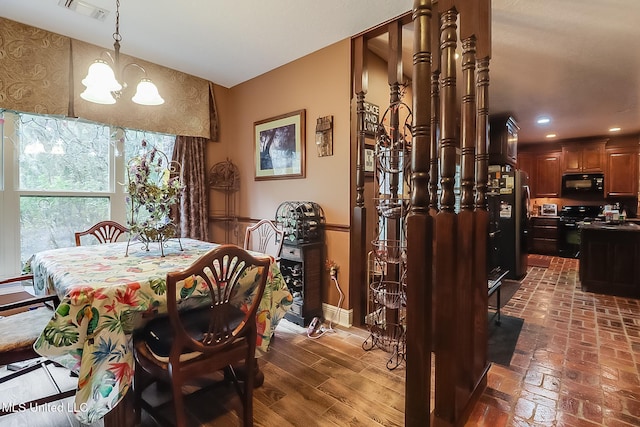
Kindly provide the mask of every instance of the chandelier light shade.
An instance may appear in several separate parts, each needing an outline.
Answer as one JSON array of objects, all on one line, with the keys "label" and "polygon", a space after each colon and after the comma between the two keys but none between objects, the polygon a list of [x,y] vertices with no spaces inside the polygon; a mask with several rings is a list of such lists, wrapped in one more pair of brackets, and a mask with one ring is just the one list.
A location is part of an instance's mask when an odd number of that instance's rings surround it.
[{"label": "chandelier light shade", "polygon": [[90,65],[87,75],[81,82],[87,88],[81,93],[80,97],[90,102],[101,104],[114,104],[121,96],[123,90],[127,88],[127,84],[124,80],[124,74],[127,69],[131,67],[135,67],[143,73],[143,77],[138,82],[135,95],[131,98],[133,102],[142,105],[160,105],[164,103],[164,99],[160,95],[157,87],[147,76],[146,70],[141,66],[135,63],[129,63],[120,68],[119,60],[120,42],[122,38],[119,32],[119,11],[120,1],[116,0],[116,30],[113,35],[114,41],[114,53],[113,57],[109,52],[105,52],[113,64],[113,69],[105,59],[97,59]]},{"label": "chandelier light shade", "polygon": [[132,101],[139,104],[144,105],[160,105],[164,103],[164,99],[160,96],[158,90],[156,86],[150,79],[146,78],[142,78],[138,84],[136,90],[136,94],[133,96]]}]

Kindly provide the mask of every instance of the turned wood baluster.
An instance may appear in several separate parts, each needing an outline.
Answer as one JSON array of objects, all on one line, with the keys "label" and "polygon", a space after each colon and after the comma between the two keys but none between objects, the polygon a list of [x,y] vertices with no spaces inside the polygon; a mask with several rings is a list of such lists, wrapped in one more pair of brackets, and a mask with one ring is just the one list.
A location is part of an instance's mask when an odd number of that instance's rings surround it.
[{"label": "turned wood baluster", "polygon": [[[431,85],[431,127],[430,132],[431,136],[430,145],[430,175],[432,178],[429,183],[429,208],[434,216],[438,210],[438,197],[437,193],[438,187],[438,158],[439,140],[438,142],[440,121],[439,111],[440,96],[439,89],[439,80],[440,74],[439,65],[439,61],[437,61],[436,69],[432,64]],[[435,65],[436,61],[434,58],[433,62]],[[433,27],[438,28],[440,27],[435,25]]]},{"label": "turned wood baluster", "polygon": [[[400,22],[397,20],[390,23],[388,27],[388,56],[387,63],[388,81],[390,93],[389,134],[392,145],[390,152],[389,163],[390,170],[397,171],[401,162],[399,141],[401,132],[399,128],[400,118],[400,86],[403,79],[402,54],[402,27]],[[402,232],[400,218],[386,218],[386,227],[387,239],[397,241],[399,245]],[[389,198],[396,201],[402,196],[399,173],[392,172],[387,174],[389,181]],[[401,266],[395,263],[388,263],[386,267],[386,280],[400,282]],[[398,310],[387,307],[385,311],[386,325],[396,325],[400,323]],[[396,333],[392,327],[387,327],[387,333]]]},{"label": "turned wood baluster", "polygon": [[456,260],[456,239],[457,217],[454,211],[455,198],[454,185],[456,166],[457,123],[456,88],[456,66],[455,53],[457,45],[457,12],[450,2],[439,2],[441,17],[440,52],[441,56],[441,90],[440,112],[441,128],[440,154],[441,188],[440,209],[435,218],[435,251],[437,259],[435,270],[434,293],[435,303],[435,390],[435,417],[443,422],[454,424],[456,416],[455,396],[456,390],[456,339],[457,323],[456,272],[458,268]]},{"label": "turned wood baluster", "polygon": [[461,203],[460,207],[462,211],[472,211],[474,207],[475,152],[476,136],[476,98],[475,81],[476,39],[474,34],[463,40],[462,72],[464,91],[462,102],[462,110],[461,171]]},{"label": "turned wood baluster", "polygon": [[[458,267],[457,272],[457,338],[458,348],[456,353],[458,366],[457,372],[457,381],[456,405],[457,411],[461,411],[465,406],[475,383],[472,373],[473,361],[473,353],[472,348],[474,328],[473,304],[474,264],[473,260],[474,252],[474,190],[476,127],[475,52],[476,40],[474,34],[463,39],[462,69],[463,91],[461,114],[461,200],[460,211],[458,215],[457,238],[458,243],[457,252]],[[461,22],[461,35],[466,34],[465,21],[463,16]]]},{"label": "turned wood baluster", "polygon": [[438,158],[440,129],[440,88],[439,83],[441,67],[440,64],[439,44],[440,40],[440,30],[438,8],[438,0],[433,0],[432,7],[434,16],[432,20],[433,22],[430,29],[431,43],[431,51],[434,52],[431,56],[431,112],[430,169],[429,196],[430,196],[429,205],[431,215],[435,216],[438,210],[438,196],[437,192],[438,188],[439,162]]},{"label": "turned wood baluster", "polygon": [[482,381],[482,385],[486,384],[486,375],[489,365],[487,359],[488,328],[486,315],[488,307],[487,282],[487,245],[489,225],[489,216],[486,197],[488,177],[489,111],[489,67],[491,52],[491,0],[479,0],[475,6],[477,43],[476,50],[477,62],[476,107],[477,111],[476,130],[476,196],[475,200],[476,230],[475,239],[476,243],[474,293],[474,313],[475,319],[474,336],[474,363],[473,368],[474,378]]},{"label": "turned wood baluster", "polygon": [[476,171],[476,186],[475,209],[487,211],[488,208],[486,195],[488,184],[488,158],[489,129],[488,120],[489,116],[488,112],[489,72],[489,58],[483,58],[478,61],[477,86],[478,111],[477,124]]},{"label": "turned wood baluster", "polygon": [[476,248],[475,260],[474,301],[475,329],[474,340],[474,359],[473,372],[475,378],[479,378],[486,374],[488,368],[487,353],[488,330],[486,313],[488,308],[487,281],[487,245],[489,226],[489,216],[486,197],[488,177],[488,134],[489,130],[488,121],[489,63],[489,59],[487,55],[478,61],[477,84],[476,176],[476,191],[475,204],[476,226],[475,234]]},{"label": "turned wood baluster", "polygon": [[368,83],[366,41],[362,35],[353,40],[354,62],[354,91],[356,98],[356,145],[355,150],[356,166],[355,183],[356,191],[355,204],[353,208],[352,229],[354,236],[351,240],[350,251],[350,283],[361,284],[363,291],[356,285],[350,287],[349,295],[352,302],[354,325],[361,325],[366,308],[366,257],[369,247],[366,242],[366,210],[364,202],[364,146],[365,142],[364,109],[364,101]]},{"label": "turned wood baluster", "polygon": [[415,0],[413,8],[414,39],[413,72],[412,88],[413,92],[412,107],[413,113],[411,163],[411,206],[407,221],[407,265],[406,352],[405,409],[405,425],[409,427],[430,427],[431,358],[432,302],[433,219],[428,213],[429,195],[430,140],[431,136],[430,122],[432,114],[428,83],[431,72],[431,46],[432,4],[431,0]]}]

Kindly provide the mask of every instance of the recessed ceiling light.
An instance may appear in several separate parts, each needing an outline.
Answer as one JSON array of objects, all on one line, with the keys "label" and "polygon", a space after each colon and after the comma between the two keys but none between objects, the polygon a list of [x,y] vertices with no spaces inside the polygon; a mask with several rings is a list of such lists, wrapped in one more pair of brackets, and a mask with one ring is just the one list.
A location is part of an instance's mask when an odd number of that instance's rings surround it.
[{"label": "recessed ceiling light", "polygon": [[617,132],[621,130],[621,128],[619,127],[611,127],[609,130],[609,132]]},{"label": "recessed ceiling light", "polygon": [[550,123],[551,119],[547,117],[541,117],[536,120],[537,124],[546,124]]},{"label": "recessed ceiling light", "polygon": [[557,135],[553,133],[549,134],[548,135],[547,133],[546,138],[555,138]]}]

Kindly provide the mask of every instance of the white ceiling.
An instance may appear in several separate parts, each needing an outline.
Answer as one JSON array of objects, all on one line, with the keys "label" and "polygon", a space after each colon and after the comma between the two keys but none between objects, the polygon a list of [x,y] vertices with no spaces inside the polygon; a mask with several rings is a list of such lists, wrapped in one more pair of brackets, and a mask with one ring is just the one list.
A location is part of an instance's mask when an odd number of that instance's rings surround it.
[{"label": "white ceiling", "polygon": [[[623,133],[640,132],[640,25],[640,0],[493,0],[492,11],[493,34],[490,95],[491,113],[511,111],[521,125],[520,142],[543,141],[546,133],[555,132],[560,139],[607,134],[608,127],[620,125]],[[120,29],[123,53],[201,77],[226,87],[231,87],[341,40],[345,39],[410,10],[414,1],[406,0],[121,0]],[[115,0],[85,0],[111,12],[102,23],[58,6],[58,0],[0,0],[0,16],[112,49],[115,24]],[[541,115],[549,115],[553,121],[544,128],[536,125],[534,120]]]}]

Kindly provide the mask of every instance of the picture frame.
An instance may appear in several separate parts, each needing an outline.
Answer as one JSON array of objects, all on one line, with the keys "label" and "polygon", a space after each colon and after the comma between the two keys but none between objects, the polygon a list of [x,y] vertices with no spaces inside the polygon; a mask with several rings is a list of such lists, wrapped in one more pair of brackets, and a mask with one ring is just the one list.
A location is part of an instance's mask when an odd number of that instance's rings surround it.
[{"label": "picture frame", "polygon": [[364,170],[365,174],[370,175],[368,174],[373,175],[373,174],[375,170],[375,150],[373,147],[369,147],[365,146],[364,166]]},{"label": "picture frame", "polygon": [[255,181],[278,179],[305,178],[306,149],[306,131],[305,116],[306,110],[302,109],[260,121],[254,122],[254,177]]}]

